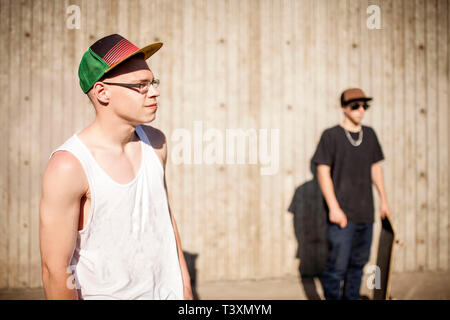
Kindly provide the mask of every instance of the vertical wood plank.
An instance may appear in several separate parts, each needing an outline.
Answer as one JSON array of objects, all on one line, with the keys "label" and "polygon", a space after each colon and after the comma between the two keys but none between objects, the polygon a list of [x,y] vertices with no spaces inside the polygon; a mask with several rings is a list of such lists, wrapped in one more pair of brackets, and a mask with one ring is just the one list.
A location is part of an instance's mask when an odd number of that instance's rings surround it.
[{"label": "vertical wood plank", "polygon": [[[215,117],[216,112],[220,108],[220,104],[217,100],[215,89],[214,65],[216,60],[217,48],[216,44],[217,30],[215,25],[216,17],[213,3],[206,1],[201,5],[203,6],[204,32],[202,41],[205,43],[205,50],[201,58],[205,63],[202,70],[203,78],[203,89],[205,98],[203,103],[204,113],[204,119],[208,129],[216,129],[218,122]],[[223,216],[217,209],[216,195],[221,192],[217,187],[217,174],[220,164],[213,164],[209,165],[204,165],[205,189],[204,193],[205,203],[205,212],[206,220],[209,221],[205,236],[205,247],[203,251],[210,270],[218,270],[222,267],[219,264],[221,260],[219,256],[220,252],[218,249],[219,238],[223,236],[221,228],[221,219]],[[205,142],[205,149],[207,145]]]},{"label": "vertical wood plank", "polygon": [[[317,106],[317,99],[319,92],[319,88],[317,88],[317,74],[315,70],[313,70],[318,67],[318,50],[316,41],[317,39],[317,22],[315,24],[318,2],[311,0],[309,0],[305,8],[307,30],[306,47],[308,48],[306,52],[305,70],[307,70],[307,84],[314,84],[310,90],[307,90],[305,96],[306,100],[310,106]],[[316,145],[312,138],[311,134],[313,134],[316,141],[318,141],[319,134],[316,125],[316,112],[315,108],[305,108],[305,152],[310,159],[315,151]],[[307,179],[311,179],[311,174],[309,171],[309,162],[303,163]],[[314,69],[310,67],[315,65]]]},{"label": "vertical wood plank", "polygon": [[58,1],[54,3],[53,32],[53,39],[55,40],[52,44],[52,59],[53,57],[52,70],[53,74],[52,79],[52,98],[48,106],[52,114],[51,137],[51,148],[54,149],[58,147],[64,140],[67,136],[63,135],[65,134],[66,111],[70,110],[69,101],[65,101],[64,97],[66,82],[68,78],[65,72],[67,67],[64,64],[68,56],[65,51],[65,47],[67,44],[64,34],[66,29],[65,20],[64,21],[66,7],[64,1]]},{"label": "vertical wood plank", "polygon": [[[261,277],[269,277],[272,272],[272,261],[268,261],[264,258],[271,253],[271,241],[270,237],[272,224],[271,215],[263,213],[267,212],[267,208],[271,208],[270,199],[265,195],[269,195],[271,191],[268,177],[264,175],[261,179],[259,191],[261,195],[259,203],[259,210],[261,213],[261,235],[259,265],[260,265]],[[267,48],[261,51],[261,61],[264,61],[261,66],[261,79],[270,79],[272,75],[270,67],[270,61],[272,57],[269,49],[271,46],[271,37],[267,36],[271,34],[272,26],[272,21],[270,17],[270,13],[272,9],[271,4],[268,0],[264,0],[260,2],[260,15],[262,23],[260,29],[261,34],[266,36],[261,38],[261,48]],[[269,107],[268,102],[271,96],[269,92],[270,88],[265,81],[261,81],[261,102],[259,116],[259,124],[260,128],[266,128],[269,124],[267,113],[265,110]]]},{"label": "vertical wood plank", "polygon": [[348,80],[347,87],[360,87],[361,65],[361,42],[360,44],[361,36],[361,22],[360,18],[362,11],[360,6],[361,2],[357,0],[349,0],[347,13],[348,15],[348,19],[347,23],[349,37],[348,42],[345,48],[349,53],[348,56],[349,75]]},{"label": "vertical wood plank", "polygon": [[[242,218],[240,223],[244,237],[242,242],[247,244],[243,249],[243,259],[242,264],[247,265],[244,269],[242,278],[247,279],[254,278],[255,266],[252,248],[256,248],[255,233],[255,223],[256,213],[253,209],[253,195],[245,194],[251,190],[250,181],[257,183],[258,175],[256,164],[249,164],[249,157],[251,138],[249,137],[246,142],[245,149],[245,164],[239,166],[241,171],[241,176],[243,179],[240,190],[242,206],[240,210],[242,211]],[[258,56],[253,56],[249,59],[251,53],[249,43],[252,43],[250,24],[250,18],[251,11],[250,7],[251,3],[247,1],[245,2],[240,1],[236,3],[239,14],[239,30],[238,34],[243,36],[239,37],[238,65],[239,75],[238,82],[241,88],[239,95],[239,103],[242,107],[239,113],[251,114],[253,100],[251,96],[251,91],[253,87],[252,79],[250,77],[251,69],[250,60],[254,60],[252,63],[258,64]],[[239,115],[238,126],[246,130],[258,130],[252,124],[250,117],[243,117]]]},{"label": "vertical wood plank", "polygon": [[118,0],[118,21],[117,25],[118,33],[122,35],[127,38],[131,37],[130,36],[130,33],[128,20],[129,14],[128,15],[129,9],[128,0]]},{"label": "vertical wood plank", "polygon": [[438,152],[438,137],[436,133],[438,127],[437,98],[438,81],[437,56],[438,51],[437,40],[437,1],[427,1],[425,4],[425,55],[426,61],[425,65],[426,71],[426,100],[425,104],[426,116],[426,133],[427,139],[426,143],[427,165],[426,169],[427,175],[427,204],[428,215],[427,220],[428,228],[426,229],[427,265],[427,270],[436,270],[438,258],[438,218],[437,214],[438,206]]},{"label": "vertical wood plank", "polygon": [[[230,257],[229,272],[237,279],[243,279],[248,271],[248,266],[245,266],[246,257],[245,256],[245,248],[240,244],[245,243],[246,239],[244,220],[244,213],[242,209],[243,199],[241,182],[233,188],[230,206],[232,218],[230,235],[236,235],[231,237]],[[235,17],[239,17],[239,12],[238,1],[234,0],[230,0],[228,4],[227,16],[229,33],[226,38],[228,61],[228,100],[230,106],[238,106],[240,102],[239,61],[239,48],[241,44],[239,40],[240,25],[238,20],[233,23]],[[239,181],[243,171],[242,165],[239,165],[237,161],[237,148],[233,164],[230,165],[229,180],[230,186]],[[238,109],[231,107],[228,112],[227,128],[235,129],[240,127],[240,117]]]},{"label": "vertical wood plank", "polygon": [[[243,64],[247,61],[248,65],[248,71],[242,81],[248,82],[247,90],[248,94],[246,98],[248,102],[247,108],[245,110],[248,115],[245,119],[245,126],[249,129],[259,130],[259,112],[262,101],[260,96],[261,84],[261,66],[263,62],[261,58],[261,10],[259,1],[250,1],[245,9],[244,19],[248,20],[246,27],[248,30],[248,39],[247,43],[242,43],[248,53],[242,56]],[[248,249],[248,253],[251,258],[252,268],[250,271],[252,278],[259,278],[261,271],[259,260],[260,255],[265,254],[261,250],[261,240],[264,236],[260,228],[262,216],[261,210],[255,210],[260,205],[260,198],[259,187],[261,183],[260,166],[255,163],[247,168],[246,173],[246,188],[249,193],[248,201],[246,207],[246,212],[251,213],[250,218],[248,221],[250,229],[250,238],[253,247]],[[256,148],[259,151],[261,140]]]},{"label": "vertical wood plank", "polygon": [[139,12],[142,8],[139,8],[139,0],[129,0],[127,1],[128,11],[128,32],[127,36],[128,36],[130,40],[131,38],[133,43],[137,43],[140,42],[140,37],[141,31],[140,33],[141,21]]},{"label": "vertical wood plank", "polygon": [[415,38],[416,58],[415,63],[416,67],[415,106],[416,126],[415,135],[417,140],[415,161],[416,163],[416,186],[417,190],[416,197],[416,223],[417,261],[416,269],[421,270],[426,269],[427,250],[426,236],[426,232],[428,224],[428,205],[426,196],[428,184],[427,159],[426,149],[427,137],[427,122],[426,99],[426,78],[425,41],[425,2],[421,0],[415,1]]},{"label": "vertical wood plank", "polygon": [[[87,50],[97,39],[95,34],[95,30],[97,21],[96,14],[96,3],[93,1],[83,0],[82,5],[82,24],[83,32],[81,32],[82,36],[82,42],[80,50],[78,54],[78,58],[77,65],[75,68],[77,75],[78,73],[78,66],[81,59],[83,55]],[[77,78],[78,101],[80,108],[80,113],[82,117],[83,121],[77,129],[80,130],[90,124],[95,118],[95,110],[87,95],[83,93],[79,84],[79,80]],[[111,17],[112,20],[116,17]],[[117,26],[117,23],[114,25]]]},{"label": "vertical wood plank", "polygon": [[[281,214],[284,210],[281,203],[282,199],[280,192],[282,189],[282,181],[284,166],[284,158],[281,157],[279,172],[275,175],[270,175],[266,176],[271,182],[271,195],[278,195],[270,200],[273,225],[272,223],[271,237],[272,239],[271,254],[273,266],[273,272],[277,274],[281,272],[283,261],[283,253],[284,249],[282,241],[282,233],[280,232],[283,228]],[[270,39],[272,48],[271,67],[272,67],[271,74],[272,79],[280,79],[283,77],[282,73],[281,56],[281,40],[279,36],[281,33],[281,23],[280,19],[281,9],[280,2],[273,0],[271,6],[272,6],[271,17],[272,22],[271,39]],[[267,114],[268,120],[261,129],[278,128],[282,129],[281,123],[282,103],[282,98],[277,101],[268,103]],[[281,97],[285,94],[280,80],[270,82],[272,97]]]},{"label": "vertical wood plank", "polygon": [[450,59],[449,50],[450,38],[449,5],[448,1],[439,0],[437,5],[438,19],[437,29],[438,43],[437,49],[438,55],[438,96],[437,100],[438,110],[438,153],[438,205],[438,246],[439,250],[438,255],[438,266],[439,270],[448,270],[449,266],[449,201],[450,195],[449,184],[450,172],[449,151],[450,131],[448,127],[450,120],[450,113],[447,108],[450,103],[449,90],[449,67]]},{"label": "vertical wood plank", "polygon": [[[395,145],[395,157],[392,157],[390,164],[393,164],[394,169],[393,180],[394,178],[393,192],[390,196],[390,202],[393,220],[395,224],[398,240],[404,243],[407,230],[405,227],[408,216],[405,203],[406,187],[405,183],[407,172],[405,169],[405,136],[404,132],[405,124],[405,110],[407,110],[407,106],[405,106],[405,62],[404,58],[405,54],[404,43],[405,38],[403,24],[403,8],[404,1],[393,1],[394,8],[393,9],[394,22],[393,31],[394,43],[393,47],[394,51],[394,75],[393,77],[395,85],[391,88],[393,97],[394,113],[393,117],[395,124],[393,144]],[[405,268],[405,248],[397,246],[394,261],[394,270],[402,273]]]},{"label": "vertical wood plank", "polygon": [[10,136],[8,148],[9,154],[9,167],[8,176],[10,189],[8,210],[9,216],[8,222],[10,231],[8,256],[9,264],[9,276],[8,287],[21,287],[20,279],[20,263],[19,259],[20,253],[20,186],[20,127],[21,107],[20,94],[19,90],[20,86],[20,72],[16,72],[17,66],[20,66],[20,55],[16,54],[16,50],[20,47],[21,22],[20,17],[20,2],[14,0],[11,4],[10,15],[11,26],[9,54],[10,58],[9,70],[10,92],[10,104],[8,110],[9,128]]},{"label": "vertical wood plank", "polygon": [[32,35],[31,22],[32,14],[31,1],[21,2],[21,27],[22,33],[19,35],[23,40],[20,45],[25,49],[20,52],[21,69],[20,74],[20,81],[21,87],[19,104],[18,106],[21,110],[22,116],[18,125],[23,136],[29,136],[25,139],[21,138],[20,145],[20,161],[19,165],[20,179],[20,220],[19,232],[20,232],[19,267],[20,277],[20,286],[25,287],[30,287],[30,271],[29,267],[30,253],[30,206],[31,202],[30,185],[31,180],[30,173],[30,161],[32,161],[30,151],[30,143],[31,137],[29,137],[32,118],[30,110],[31,106],[31,83],[32,79],[28,73],[31,60],[31,51],[24,48],[31,48],[31,39]]},{"label": "vertical wood plank", "polygon": [[[339,98],[340,93],[343,89],[339,82],[339,66],[337,62],[337,58],[340,54],[338,50],[339,46],[339,40],[338,35],[340,31],[337,27],[340,19],[337,13],[339,2],[332,0],[327,0],[326,4],[327,14],[326,20],[327,22],[327,29],[326,38],[324,39],[327,56],[326,68],[327,72],[326,76],[327,86],[327,97],[325,111],[323,115],[325,122],[324,128],[328,128],[337,124],[341,119],[341,111]],[[361,62],[360,69],[364,70],[364,64],[361,57]],[[362,41],[364,37],[360,39],[361,46],[363,47]],[[323,128],[319,128],[320,131]]]},{"label": "vertical wood plank", "polygon": [[[226,7],[226,3],[222,1],[215,5],[215,14],[216,34],[213,39],[215,55],[214,68],[214,75],[215,89],[217,97],[217,112],[215,112],[217,121],[217,127],[223,135],[227,125],[225,121],[228,111],[231,106],[227,100],[227,81],[226,83],[227,69],[226,60],[227,56],[224,48],[225,44],[224,42],[227,34]],[[230,235],[229,230],[230,212],[228,211],[229,203],[229,198],[227,174],[228,169],[226,165],[223,163],[218,166],[216,185],[217,195],[216,221],[219,232],[218,247],[218,279],[222,280],[228,277],[228,259],[227,251],[228,239]],[[259,14],[256,11],[255,15]]]},{"label": "vertical wood plank", "polygon": [[[7,288],[9,284],[9,245],[10,241],[9,222],[10,217],[9,202],[10,193],[9,161],[9,117],[4,115],[9,113],[10,103],[9,69],[5,67],[10,64],[10,52],[8,46],[0,46],[0,54],[3,58],[2,61],[5,65],[0,68],[0,89],[3,93],[0,98],[0,104],[4,107],[3,114],[0,118],[0,135],[6,152],[0,152],[0,288]],[[5,44],[10,42],[10,26],[11,22],[10,15],[11,5],[10,1],[0,1],[0,33]]]},{"label": "vertical wood plank", "polygon": [[43,168],[40,165],[40,157],[36,156],[42,151],[40,148],[40,113],[43,85],[43,81],[41,72],[43,45],[42,47],[43,31],[43,4],[40,0],[32,3],[31,48],[34,48],[33,57],[30,62],[31,72],[30,79],[34,79],[31,83],[31,96],[30,115],[31,119],[30,128],[31,147],[30,152],[31,187],[30,212],[30,259],[29,263],[30,281],[30,287],[36,288],[41,286],[41,272],[39,244],[39,214],[40,188]]},{"label": "vertical wood plank", "polygon": [[283,121],[281,129],[285,133],[281,137],[279,153],[280,153],[280,158],[285,165],[284,174],[284,181],[282,211],[283,227],[282,233],[284,236],[283,243],[285,243],[285,247],[283,259],[286,263],[283,264],[282,274],[289,274],[298,275],[297,270],[298,264],[295,258],[296,254],[295,250],[297,245],[294,231],[292,215],[287,211],[294,191],[296,186],[295,174],[295,166],[296,166],[294,150],[298,148],[294,141],[299,129],[295,126],[295,116],[294,109],[297,109],[295,95],[298,89],[298,84],[296,80],[297,67],[295,63],[295,56],[296,52],[293,48],[295,44],[296,21],[294,11],[294,3],[291,1],[283,1],[282,6],[282,17],[281,21],[283,22],[282,31],[284,37],[282,37],[283,56],[282,67],[283,80],[282,85],[285,91],[283,95],[284,99],[282,107]]},{"label": "vertical wood plank", "polygon": [[78,67],[82,57],[87,48],[90,44],[88,43],[89,31],[87,28],[87,5],[86,0],[77,0],[79,1],[70,2],[80,7],[81,21],[80,29],[76,29],[72,30],[73,52],[70,56],[71,60],[69,74],[72,76],[69,78],[72,94],[72,106],[73,112],[71,130],[67,135],[71,135],[79,131],[89,124],[89,121],[94,112],[93,107],[88,101],[79,84],[78,73]]},{"label": "vertical wood plank", "polygon": [[[185,53],[184,65],[186,72],[184,75],[184,92],[186,101],[188,101],[188,108],[192,110],[185,120],[189,128],[193,128],[192,164],[187,167],[186,177],[188,182],[192,189],[189,191],[187,200],[190,205],[190,210],[189,215],[192,222],[192,227],[193,235],[192,240],[194,247],[198,250],[202,250],[201,242],[202,238],[197,236],[201,231],[200,227],[201,223],[201,214],[199,200],[200,186],[196,177],[197,168],[200,166],[196,161],[197,157],[201,158],[202,149],[197,147],[198,143],[201,142],[201,132],[197,132],[195,125],[195,121],[200,121],[198,104],[199,100],[198,95],[198,84],[197,80],[199,75],[197,53],[195,49],[197,45],[196,30],[196,6],[188,1],[184,1],[183,6],[185,14],[185,23],[186,29],[185,34],[190,33],[186,38],[185,49],[189,47],[194,48],[189,53]],[[200,262],[202,268],[207,274],[208,266],[207,262],[202,255]],[[204,131],[204,124],[201,122],[202,128]]]},{"label": "vertical wood plank", "polygon": [[55,148],[61,144],[73,134],[74,114],[75,114],[74,105],[74,89],[75,85],[74,78],[75,74],[73,64],[74,66],[75,57],[74,36],[78,29],[69,29],[66,25],[66,17],[68,16],[66,13],[67,8],[72,4],[67,0],[61,1],[62,5],[59,12],[57,14],[57,23],[61,30],[61,40],[60,44],[61,54],[58,58],[62,61],[62,72],[61,77],[62,81],[60,89],[58,93],[59,104],[55,106],[59,113],[60,119],[59,136]]},{"label": "vertical wood plank", "polygon": [[[416,139],[415,132],[415,99],[414,95],[415,91],[415,72],[416,68],[415,61],[414,38],[415,34],[415,22],[414,14],[415,6],[413,1],[404,1],[404,26],[405,42],[404,46],[405,58],[405,109],[408,108],[405,117],[406,156],[405,154],[406,163],[405,163],[407,175],[405,180],[406,208],[406,212],[416,212],[416,178],[415,171],[416,173],[415,160],[416,156],[415,143]],[[416,215],[411,213],[406,222],[405,231],[406,229],[405,246],[405,271],[411,271],[415,270],[416,264]]]},{"label": "vertical wood plank", "polygon": [[349,87],[349,76],[348,57],[349,53],[348,49],[349,37],[348,32],[349,28],[348,23],[348,15],[347,10],[348,0],[343,1],[338,1],[337,16],[339,17],[336,27],[338,34],[338,43],[339,43],[337,60],[338,66],[338,73],[339,77],[338,81],[339,85],[339,95],[343,91]]},{"label": "vertical wood plank", "polygon": [[[209,106],[208,94],[205,89],[205,76],[206,72],[205,67],[206,56],[207,54],[204,49],[207,30],[204,26],[205,20],[207,19],[206,12],[206,2],[203,0],[196,3],[194,16],[195,26],[195,47],[199,49],[195,53],[195,65],[194,84],[196,88],[196,120],[202,121],[203,127],[203,135],[212,125],[205,116],[205,111]],[[197,208],[194,213],[198,218],[198,232],[201,233],[205,225],[204,223],[210,209],[209,207],[208,194],[210,194],[210,189],[213,182],[211,179],[212,175],[208,174],[213,166],[209,165],[205,165],[205,160],[204,156],[205,146],[203,136],[201,139],[203,147],[200,155],[203,164],[194,166],[194,179],[198,188],[196,200],[197,202]],[[201,242],[197,245],[204,253],[205,270],[208,270],[208,274],[212,274],[216,264],[212,260],[216,261],[214,252],[212,252],[212,259],[207,259],[211,244],[206,237],[202,237]]]}]

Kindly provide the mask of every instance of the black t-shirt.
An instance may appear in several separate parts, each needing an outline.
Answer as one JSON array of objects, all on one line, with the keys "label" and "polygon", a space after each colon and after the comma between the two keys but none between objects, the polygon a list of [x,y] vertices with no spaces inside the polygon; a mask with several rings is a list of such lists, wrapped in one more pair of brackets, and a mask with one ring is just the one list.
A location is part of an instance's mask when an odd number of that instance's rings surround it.
[{"label": "black t-shirt", "polygon": [[[371,170],[372,164],[384,159],[384,156],[376,135],[373,129],[367,126],[362,126],[363,136],[362,143],[356,147],[351,144],[346,135],[344,130],[339,124],[333,127],[325,130],[322,135],[316,151],[313,157],[313,162],[317,164],[324,164],[331,167],[331,175],[337,200],[341,208],[347,216],[348,221],[356,223],[370,223],[374,222],[374,209],[372,189]],[[350,133],[355,142],[359,137],[359,133]],[[326,202],[325,207],[328,213]]]}]

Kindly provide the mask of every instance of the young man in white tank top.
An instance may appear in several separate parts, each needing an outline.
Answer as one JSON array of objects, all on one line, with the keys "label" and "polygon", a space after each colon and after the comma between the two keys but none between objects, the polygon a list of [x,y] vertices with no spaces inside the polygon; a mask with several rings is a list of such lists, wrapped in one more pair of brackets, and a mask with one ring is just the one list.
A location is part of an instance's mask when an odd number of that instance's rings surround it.
[{"label": "young man in white tank top", "polygon": [[190,279],[175,220],[169,208],[164,170],[167,158],[166,138],[160,130],[142,124],[154,121],[157,108],[158,87],[159,83],[145,61],[161,47],[163,43],[155,43],[140,49],[121,36],[115,34],[103,38],[94,43],[84,55],[79,66],[80,85],[95,107],[96,119],[87,127],[74,135],[52,153],[43,177],[40,210],[40,240],[42,264],[42,276],[45,293],[48,299],[193,299]]}]

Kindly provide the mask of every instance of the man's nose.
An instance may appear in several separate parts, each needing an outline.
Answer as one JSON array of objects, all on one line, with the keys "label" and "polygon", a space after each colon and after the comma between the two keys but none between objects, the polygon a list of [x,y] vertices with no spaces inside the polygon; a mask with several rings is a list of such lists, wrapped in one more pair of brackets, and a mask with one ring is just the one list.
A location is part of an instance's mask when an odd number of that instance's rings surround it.
[{"label": "man's nose", "polygon": [[151,84],[147,93],[148,96],[151,97],[156,97],[160,95],[160,94],[159,90],[152,85]]}]

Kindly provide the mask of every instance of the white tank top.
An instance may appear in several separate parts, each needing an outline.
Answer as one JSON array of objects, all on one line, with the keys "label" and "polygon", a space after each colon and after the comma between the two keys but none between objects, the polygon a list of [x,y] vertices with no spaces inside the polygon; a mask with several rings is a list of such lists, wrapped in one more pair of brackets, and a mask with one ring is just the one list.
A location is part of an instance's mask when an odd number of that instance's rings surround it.
[{"label": "white tank top", "polygon": [[141,126],[137,126],[136,131],[139,137],[142,153],[141,166],[135,178],[127,184],[120,184],[111,179],[98,164],[89,150],[75,134],[52,153],[61,150],[70,151],[80,162],[86,175],[91,193],[91,206],[86,225],[78,233],[76,245],[69,268],[73,275],[80,299],[183,299],[183,285],[174,232],[170,217],[164,183],[164,169]]}]

